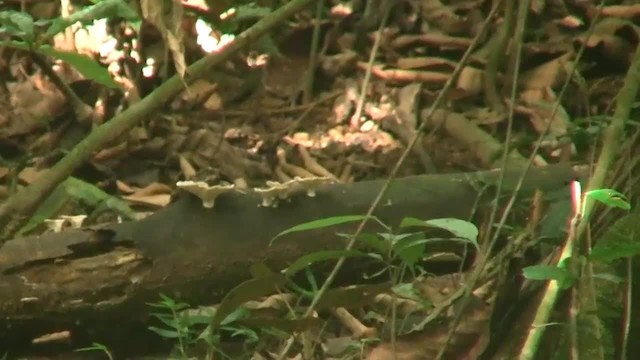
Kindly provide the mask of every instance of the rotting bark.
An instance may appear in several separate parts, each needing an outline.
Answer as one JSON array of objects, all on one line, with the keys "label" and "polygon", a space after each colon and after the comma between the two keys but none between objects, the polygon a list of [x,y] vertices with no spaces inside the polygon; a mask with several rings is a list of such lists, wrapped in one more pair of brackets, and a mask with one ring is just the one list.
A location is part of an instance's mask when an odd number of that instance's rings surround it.
[{"label": "rotting bark", "polygon": [[[269,242],[277,233],[300,223],[329,216],[363,214],[381,187],[383,181],[368,181],[347,185],[343,184],[327,186],[320,190],[315,198],[297,196],[275,208],[259,208],[260,198],[254,194],[231,194],[220,196],[214,209],[204,209],[199,199],[186,194],[166,208],[143,220],[94,229],[75,230],[9,241],[0,250],[0,302],[3,324],[0,328],[0,350],[27,344],[32,338],[46,333],[71,329],[76,339],[108,342],[116,337],[133,341],[137,339],[133,329],[141,330],[150,309],[144,303],[157,301],[159,293],[164,293],[191,304],[208,304],[219,300],[229,289],[250,276],[249,269],[252,264],[263,262],[278,271],[300,256],[317,250],[344,247],[344,242],[334,233],[352,231],[355,224],[289,235],[277,240],[269,247]],[[499,171],[416,176],[395,180],[375,214],[387,225],[397,227],[402,218],[409,216],[425,219],[449,217],[469,219],[478,200],[480,210],[494,198],[491,189],[498,177]],[[556,165],[541,169],[534,169],[527,176],[520,194],[529,195],[537,188],[548,191],[560,189],[577,175],[569,165]],[[517,181],[519,173],[506,173],[504,189],[507,194]],[[459,243],[443,243],[444,250],[459,250]],[[371,221],[367,231],[381,230]]]}]

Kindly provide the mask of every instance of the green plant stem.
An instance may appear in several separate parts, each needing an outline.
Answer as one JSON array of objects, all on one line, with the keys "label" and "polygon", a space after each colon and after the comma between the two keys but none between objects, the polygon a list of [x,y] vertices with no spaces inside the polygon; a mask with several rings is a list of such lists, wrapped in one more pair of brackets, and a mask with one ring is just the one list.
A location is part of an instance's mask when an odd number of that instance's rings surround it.
[{"label": "green plant stem", "polygon": [[318,60],[321,26],[322,12],[324,8],[324,4],[325,0],[319,0],[316,5],[315,21],[309,58],[309,64],[306,75],[306,81],[303,96],[303,102],[305,105],[310,103],[313,96],[313,91],[315,75],[315,71],[317,67]]},{"label": "green plant stem", "polygon": [[176,74],[161,85],[149,95],[133,106],[95,129],[79,143],[62,159],[35,182],[13,195],[0,206],[0,246],[14,235],[17,230],[24,224],[33,213],[40,202],[48,196],[53,190],[96,152],[121,135],[154,112],[160,110],[166,103],[170,99],[177,95],[184,87],[184,83],[189,83],[203,76],[214,66],[224,62],[248,44],[254,42],[284,20],[299,12],[315,0],[292,0],[242,33],[219,53],[212,54],[194,63],[186,69],[187,76],[183,80]]},{"label": "green plant stem", "polygon": [[[452,74],[447,81],[429,109],[424,121],[421,122],[414,135],[390,173],[387,179],[368,210],[363,221],[359,223],[358,227],[354,233],[350,238],[345,250],[351,250],[355,245],[357,239],[383,198],[397,174],[400,168],[415,145],[420,139],[427,124],[434,113],[442,104],[446,98],[450,90],[470,58],[473,51],[486,31],[489,23],[497,11],[497,6],[495,6],[488,15],[487,19],[478,33],[458,63]],[[307,308],[303,317],[307,317],[311,315],[322,297],[327,291],[335,279],[338,273],[344,264],[347,258],[343,257],[338,260],[321,287],[315,295],[311,303]],[[276,359],[280,360],[284,359],[293,345],[293,341],[288,341]]]},{"label": "green plant stem", "polygon": [[[604,131],[602,149],[599,155],[594,171],[586,191],[594,190],[602,187],[605,182],[605,178],[623,142],[625,121],[628,119],[640,85],[640,46],[634,54],[622,87],[616,98],[616,108],[612,121]],[[521,359],[533,359],[544,330],[543,325],[547,323],[554,306],[559,296],[560,290],[555,281],[548,281],[544,299],[545,307],[540,306],[535,318],[530,332],[521,355]],[[580,239],[586,230],[594,204],[591,199],[585,198],[585,208],[582,221],[578,225],[575,238]],[[574,244],[567,241],[563,249],[561,260],[571,256]]]}]

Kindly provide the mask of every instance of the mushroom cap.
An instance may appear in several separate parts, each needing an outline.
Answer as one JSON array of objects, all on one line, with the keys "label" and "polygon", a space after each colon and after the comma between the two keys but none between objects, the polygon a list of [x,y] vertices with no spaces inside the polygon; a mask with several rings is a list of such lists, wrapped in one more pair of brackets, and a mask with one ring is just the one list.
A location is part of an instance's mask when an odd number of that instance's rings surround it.
[{"label": "mushroom cap", "polygon": [[335,183],[335,179],[328,177],[310,177],[306,178],[296,177],[287,183],[292,183],[291,186],[293,187],[297,186],[301,187],[305,189],[309,197],[314,197],[316,189],[322,185]]},{"label": "mushroom cap", "polygon": [[73,216],[67,215],[62,215],[58,218],[68,221],[71,225],[72,228],[79,228],[83,225],[82,224],[87,217],[87,215],[77,215]]},{"label": "mushroom cap", "polygon": [[212,208],[215,203],[215,199],[220,195],[224,193],[232,192],[236,189],[234,184],[229,184],[209,185],[205,182],[201,181],[193,182],[195,181],[178,181],[176,186],[196,196],[201,199],[205,208]]}]

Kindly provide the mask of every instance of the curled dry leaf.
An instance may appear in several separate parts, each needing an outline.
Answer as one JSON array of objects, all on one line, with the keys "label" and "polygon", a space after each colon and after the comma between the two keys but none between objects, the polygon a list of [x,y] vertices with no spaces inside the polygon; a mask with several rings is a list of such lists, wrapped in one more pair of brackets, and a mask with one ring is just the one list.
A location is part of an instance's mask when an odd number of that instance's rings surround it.
[{"label": "curled dry leaf", "polygon": [[184,52],[184,32],[181,27],[184,11],[180,0],[175,0],[159,2],[155,0],[141,0],[140,6],[144,19],[153,24],[161,33],[166,44],[172,53],[177,73],[183,78],[187,67]]}]

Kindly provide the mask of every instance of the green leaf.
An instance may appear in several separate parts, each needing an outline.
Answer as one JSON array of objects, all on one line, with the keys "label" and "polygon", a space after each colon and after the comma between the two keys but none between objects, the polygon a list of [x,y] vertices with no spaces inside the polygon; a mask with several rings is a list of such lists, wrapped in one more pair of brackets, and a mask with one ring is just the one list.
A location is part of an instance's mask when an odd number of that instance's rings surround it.
[{"label": "green leaf", "polygon": [[160,336],[164,338],[173,339],[179,338],[181,335],[179,332],[172,330],[158,328],[158,327],[151,326],[147,328]]},{"label": "green leaf", "polygon": [[291,277],[299,271],[304,269],[315,263],[330,260],[339,259],[343,257],[347,258],[367,256],[367,254],[357,250],[326,250],[312,253],[302,256],[297,259],[288,267],[284,273],[287,277]]},{"label": "green leaf", "polygon": [[[364,246],[364,247],[368,247],[374,250],[381,255],[386,256],[391,248],[390,242],[375,234],[368,233],[364,233],[357,236],[356,242]],[[344,238],[349,239],[353,236],[350,234],[346,234],[338,233],[337,235]]]},{"label": "green leaf", "polygon": [[413,234],[402,234],[392,241],[393,245],[393,251],[401,260],[405,264],[410,267],[414,266],[424,255],[427,239],[425,239],[422,233],[415,233]]},{"label": "green leaf", "polygon": [[0,14],[0,23],[7,33],[9,35],[17,37],[29,43],[33,43],[35,39],[34,22],[33,18],[28,13],[16,11],[2,11]]},{"label": "green leaf", "polygon": [[295,226],[283,231],[275,236],[271,241],[270,244],[271,245],[275,239],[287,234],[297,232],[307,231],[319,229],[338,225],[353,222],[362,221],[368,218],[378,220],[374,217],[368,217],[364,215],[348,215],[346,216],[338,216],[315,220],[301,224]]},{"label": "green leaf", "polygon": [[433,219],[424,221],[416,218],[408,217],[403,219],[400,226],[403,228],[415,226],[429,227],[443,229],[462,239],[471,243],[477,248],[479,247],[477,240],[479,232],[477,227],[473,224],[467,221],[454,218],[449,218]]},{"label": "green leaf", "polygon": [[258,263],[253,263],[250,267],[250,272],[252,277],[255,278],[263,277],[267,276],[274,275],[277,273],[273,271],[264,263],[262,262],[256,262]]},{"label": "green leaf", "polygon": [[244,282],[234,288],[224,297],[211,321],[211,327],[215,329],[223,323],[223,321],[239,307],[246,302],[274,292],[279,287],[283,286],[287,280],[283,275],[276,274],[272,275],[253,279]]},{"label": "green leaf", "polygon": [[630,204],[624,195],[617,191],[612,189],[597,189],[585,193],[585,196],[597,201],[601,202],[606,205],[610,207],[615,207],[620,208],[626,210],[630,210],[631,206]]},{"label": "green leaf", "polygon": [[113,79],[106,68],[104,67],[96,61],[85,55],[77,53],[56,50],[48,46],[42,46],[35,50],[42,53],[64,61],[72,66],[85,77],[112,89],[119,88],[119,86]]},{"label": "green leaf", "polygon": [[621,239],[617,241],[605,242],[597,242],[589,255],[589,260],[605,263],[609,263],[622,258],[631,257],[640,254],[640,243],[635,239]]},{"label": "green leaf", "polygon": [[555,266],[543,265],[536,265],[523,268],[523,274],[525,278],[532,280],[556,280],[561,289],[566,289],[571,287],[574,281],[573,277],[567,269]]},{"label": "green leaf", "polygon": [[61,32],[69,26],[77,22],[86,23],[95,20],[105,18],[122,18],[126,20],[135,21],[139,20],[139,17],[135,11],[123,0],[103,0],[94,5],[85,7],[73,13],[67,18],[57,18],[51,21],[50,25],[46,32],[46,36],[50,37]]}]

